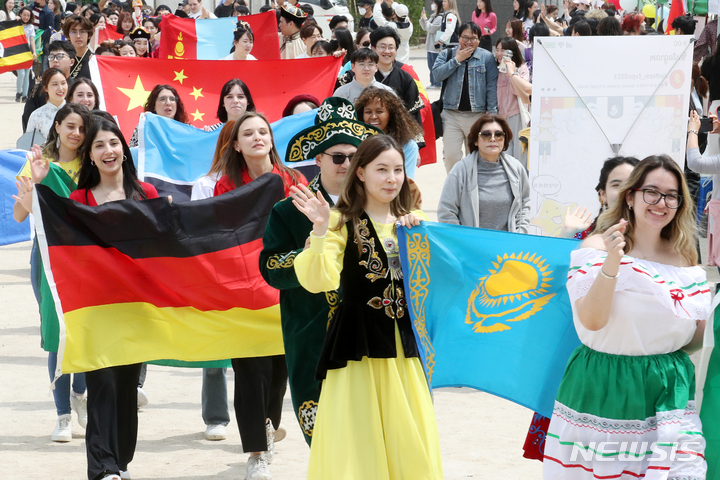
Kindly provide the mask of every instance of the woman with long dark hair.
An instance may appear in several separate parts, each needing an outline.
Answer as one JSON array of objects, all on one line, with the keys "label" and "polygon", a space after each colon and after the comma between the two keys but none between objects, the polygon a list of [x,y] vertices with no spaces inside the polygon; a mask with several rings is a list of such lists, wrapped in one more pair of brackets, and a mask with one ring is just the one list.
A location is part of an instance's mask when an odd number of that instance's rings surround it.
[{"label": "woman with long dark hair", "polygon": [[[33,183],[42,183],[51,188],[56,195],[68,197],[76,185],[81,164],[80,151],[85,139],[86,130],[93,124],[93,117],[89,110],[82,105],[69,103],[58,110],[44,146],[34,145],[28,155],[28,160],[18,175],[18,193],[13,213],[16,221],[23,222],[32,209],[32,193]],[[86,381],[84,373],[73,374],[71,391],[71,374],[64,374],[55,381],[55,387],[52,391],[57,415],[57,423],[50,439],[56,442],[68,442],[72,440],[72,411],[76,412],[79,425],[85,429],[87,422],[86,395]],[[42,269],[38,270],[40,264],[37,241],[34,241],[31,253],[31,283],[40,307],[41,331],[41,346],[48,354],[48,368],[51,382],[54,378],[57,364],[57,351],[59,344],[59,323],[50,287]],[[54,175],[46,181],[50,169],[55,169]]]},{"label": "woman with long dark hair", "polygon": [[[138,422],[137,410],[138,388],[141,364],[133,364],[104,368],[86,373],[88,392],[87,406],[88,418],[86,433],[86,445],[88,464],[88,479],[118,480],[131,477],[127,472],[129,464],[133,458],[137,440]],[[70,195],[71,199],[88,206],[96,206],[119,200],[144,200],[158,197],[156,189],[151,185],[139,181],[129,148],[117,124],[104,118],[97,117],[86,135],[83,160],[79,175],[78,188]]]},{"label": "woman with long dark hair", "polygon": [[523,119],[522,110],[526,113],[532,91],[529,70],[524,60],[524,56],[515,39],[508,37],[502,37],[496,43],[495,53],[499,68],[499,74],[497,84],[498,114],[506,119],[513,134],[513,140],[510,144],[507,154],[519,160],[526,166],[527,162],[526,156],[522,151],[519,132],[528,126],[526,122],[529,117]]},{"label": "woman with long dark hair", "polygon": [[99,95],[97,89],[91,80],[80,76],[70,87],[68,91],[67,98],[69,103],[75,103],[83,105],[90,110],[97,110],[99,107]]},{"label": "woman with long dark hair", "polygon": [[339,289],[342,301],[329,324],[317,371],[318,377],[324,379],[315,422],[307,477],[311,479],[361,478],[374,479],[410,478],[417,479],[443,479],[437,426],[431,398],[405,302],[405,292],[397,245],[396,224],[411,228],[427,217],[419,210],[411,211],[411,194],[401,147],[388,135],[374,135],[362,142],[353,157],[347,172],[338,202],[332,210],[320,192],[316,197],[308,188],[292,188],[293,203],[313,223],[310,246],[295,257],[295,272],[302,287],[313,293],[327,292]]},{"label": "woman with long dark hair", "polygon": [[[154,87],[149,96],[144,106],[144,111],[152,113],[175,120],[181,123],[189,123],[189,117],[182,101],[176,89],[172,85],[159,84]],[[130,147],[134,147],[138,146],[138,128],[137,125],[133,132],[129,145]]]},{"label": "woman with long dark hair", "polygon": [[477,7],[472,14],[472,21],[474,22],[480,27],[482,34],[480,41],[480,47],[492,52],[491,34],[494,34],[497,29],[497,18],[492,8],[491,0],[477,0]]},{"label": "woman with long dark hair", "polygon": [[352,35],[348,29],[340,27],[333,31],[337,45],[338,50],[345,50],[345,55],[342,61],[343,65],[348,64],[351,54],[356,51],[356,47]]},{"label": "woman with long dark hair", "polygon": [[[283,439],[286,431],[279,429],[283,402],[288,377],[284,354],[266,357],[232,358],[232,365],[235,375],[234,406],[244,452],[249,453],[246,478],[253,479],[270,479],[269,465],[274,454],[274,442]],[[214,188],[214,196],[218,196],[247,184],[266,173],[276,174],[281,177],[285,188],[285,196],[289,194],[290,188],[299,185],[307,185],[305,178],[299,173],[284,166],[275,147],[273,135],[268,120],[261,114],[247,111],[234,125],[230,139],[219,164],[221,176]],[[255,268],[260,268],[256,261]]]}]

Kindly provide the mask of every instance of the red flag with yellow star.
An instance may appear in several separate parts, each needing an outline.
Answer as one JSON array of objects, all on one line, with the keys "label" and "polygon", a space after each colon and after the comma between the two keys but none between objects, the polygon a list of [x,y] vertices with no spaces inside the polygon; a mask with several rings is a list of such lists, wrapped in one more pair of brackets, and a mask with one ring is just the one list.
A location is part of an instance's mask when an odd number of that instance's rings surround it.
[{"label": "red flag with yellow star", "polygon": [[220,122],[216,115],[219,105],[221,89],[226,82],[239,77],[248,87],[258,112],[263,113],[271,123],[281,118],[283,109],[292,97],[302,94],[310,94],[321,100],[332,95],[342,59],[331,57],[285,60],[248,61],[196,60],[171,60],[125,57],[93,56],[90,62],[92,80],[98,89],[102,108],[117,118],[120,128],[128,140],[139,121],[139,116],[152,89],[159,84],[166,84],[175,87],[189,117],[189,123],[199,128]]}]

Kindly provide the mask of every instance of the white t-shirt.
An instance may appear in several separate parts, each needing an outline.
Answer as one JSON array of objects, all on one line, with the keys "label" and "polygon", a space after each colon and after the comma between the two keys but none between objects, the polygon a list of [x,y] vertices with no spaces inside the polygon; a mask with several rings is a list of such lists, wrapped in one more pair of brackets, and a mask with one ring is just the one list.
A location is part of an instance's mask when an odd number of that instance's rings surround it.
[{"label": "white t-shirt", "polygon": [[[227,56],[221,59],[222,60],[235,60],[233,56],[235,54],[233,53],[232,53]],[[253,55],[249,54],[248,54],[246,58],[246,60],[257,60]]]}]

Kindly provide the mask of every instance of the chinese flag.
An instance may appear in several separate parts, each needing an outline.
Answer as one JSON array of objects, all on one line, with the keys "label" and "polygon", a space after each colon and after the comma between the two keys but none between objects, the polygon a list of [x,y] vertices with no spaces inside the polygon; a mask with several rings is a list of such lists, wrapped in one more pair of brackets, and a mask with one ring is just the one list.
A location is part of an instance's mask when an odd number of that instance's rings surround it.
[{"label": "chinese flag", "polygon": [[245,82],[249,89],[258,112],[264,113],[271,123],[281,118],[283,109],[292,97],[302,94],[311,94],[322,100],[332,95],[342,59],[331,57],[287,60],[245,61],[170,60],[124,57],[94,56],[91,60],[91,71],[92,79],[99,91],[102,107],[117,118],[123,134],[129,139],[152,89],[159,84],[166,84],[175,87],[190,118],[190,124],[199,128],[219,122],[216,116],[222,87],[229,80],[239,78]]},{"label": "chinese flag", "polygon": [[98,45],[103,42],[108,41],[122,40],[124,37],[124,35],[117,33],[116,27],[110,24],[106,24],[106,28],[98,31]]},{"label": "chinese flag", "polygon": [[425,146],[419,152],[421,160],[421,165],[436,163],[437,159],[435,129],[432,113],[431,103],[426,91],[413,67],[408,64],[403,64],[402,69],[411,75],[417,86],[424,105],[421,111],[421,118],[425,142]]},{"label": "chinese flag", "polygon": [[687,8],[684,0],[673,0],[671,6],[670,10],[666,23],[665,35],[674,35],[674,30],[671,25],[675,18],[682,16],[687,14]]},{"label": "chinese flag", "polygon": [[0,23],[0,73],[16,70],[21,70],[31,68],[33,63],[33,55],[27,40],[24,29],[19,21],[6,21]]},{"label": "chinese flag", "polygon": [[[203,19],[197,20],[180,18],[173,15],[165,15],[162,20],[162,33],[160,43],[160,58],[167,59],[190,59],[215,60],[223,58],[229,54],[233,44],[233,33],[239,17],[231,17],[216,19]],[[254,45],[251,54],[259,60],[273,60],[280,59],[279,42],[276,15],[273,11],[253,15],[245,16],[241,19],[248,23],[253,31],[254,39]]]}]

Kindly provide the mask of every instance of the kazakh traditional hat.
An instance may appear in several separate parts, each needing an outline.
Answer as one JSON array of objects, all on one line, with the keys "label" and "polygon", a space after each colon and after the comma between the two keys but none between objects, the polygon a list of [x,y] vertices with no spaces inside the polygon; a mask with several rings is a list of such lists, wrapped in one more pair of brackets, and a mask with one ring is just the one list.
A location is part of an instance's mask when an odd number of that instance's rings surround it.
[{"label": "kazakh traditional hat", "polygon": [[315,125],[304,130],[295,135],[289,142],[286,153],[286,162],[297,162],[307,160],[315,157],[334,145],[347,144],[357,146],[369,136],[383,133],[381,130],[356,119],[355,110],[353,104],[344,98],[336,97],[329,97],[320,106],[315,119]]},{"label": "kazakh traditional hat", "polygon": [[136,27],[135,29],[131,31],[128,35],[132,40],[141,39],[145,39],[149,40],[151,39],[151,35],[142,27]]},{"label": "kazakh traditional hat", "polygon": [[290,5],[283,5],[280,10],[280,14],[288,20],[297,22],[304,23],[307,18],[306,13],[301,9],[297,7]]}]

